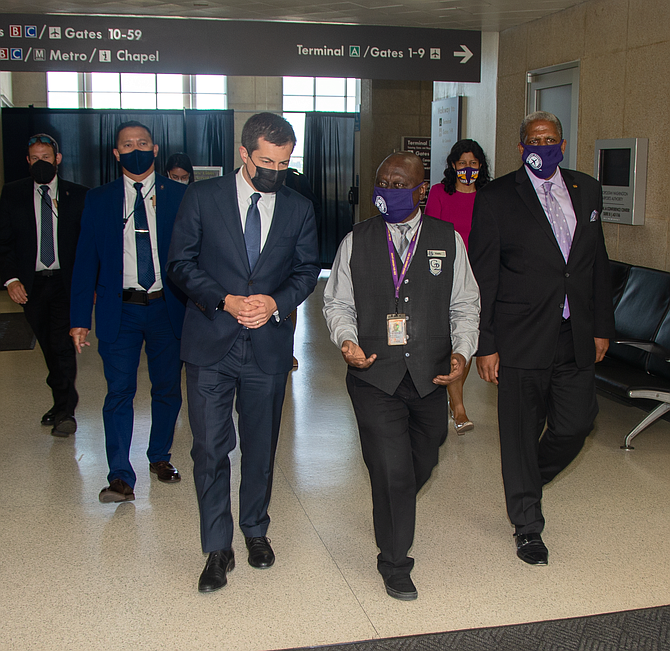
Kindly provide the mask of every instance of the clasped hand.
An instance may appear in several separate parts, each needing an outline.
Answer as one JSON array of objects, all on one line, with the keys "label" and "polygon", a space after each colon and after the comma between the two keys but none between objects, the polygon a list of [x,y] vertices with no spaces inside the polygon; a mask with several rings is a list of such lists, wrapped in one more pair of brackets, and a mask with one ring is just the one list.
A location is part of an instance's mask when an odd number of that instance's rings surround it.
[{"label": "clasped hand", "polygon": [[240,324],[250,329],[256,329],[262,327],[272,316],[277,310],[277,306],[275,301],[271,296],[260,294],[247,297],[228,294],[225,298],[224,310],[231,314]]}]

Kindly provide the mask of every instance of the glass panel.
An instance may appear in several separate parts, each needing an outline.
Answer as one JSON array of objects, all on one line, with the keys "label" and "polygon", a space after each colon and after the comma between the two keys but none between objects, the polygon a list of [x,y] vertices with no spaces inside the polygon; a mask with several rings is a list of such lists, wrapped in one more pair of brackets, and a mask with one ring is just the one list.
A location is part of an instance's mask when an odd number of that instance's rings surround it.
[{"label": "glass panel", "polygon": [[283,95],[314,95],[314,77],[283,77]]},{"label": "glass panel", "polygon": [[[91,73],[91,90],[93,93],[106,92],[120,92],[119,73],[93,73]],[[92,108],[112,108],[105,106],[96,106]]]},{"label": "glass panel", "polygon": [[183,93],[183,76],[180,74],[157,74],[157,91],[160,93]]},{"label": "glass panel", "polygon": [[206,110],[222,110],[226,108],[226,96],[221,94],[195,94],[195,109]]},{"label": "glass panel", "polygon": [[356,82],[357,82],[356,78],[347,78],[347,96],[355,97],[356,95]]},{"label": "glass panel", "polygon": [[314,110],[314,100],[312,96],[284,96],[283,101],[283,111],[310,111]]},{"label": "glass panel", "polygon": [[296,137],[297,142],[296,143],[291,160],[295,157],[298,158],[302,158],[304,150],[305,118],[305,113],[284,113],[283,116],[293,127]]},{"label": "glass panel", "polygon": [[347,97],[347,104],[346,111],[349,112],[356,112],[357,110],[357,105],[356,98],[354,97]]},{"label": "glass panel", "polygon": [[122,93],[137,92],[143,93],[156,92],[156,79],[155,74],[129,73],[121,73],[121,89]]},{"label": "glass panel", "polygon": [[315,97],[315,111],[338,112],[344,112],[345,108],[345,97]]},{"label": "glass panel", "polygon": [[303,171],[304,157],[300,156],[291,156],[289,166],[296,169],[302,173]]},{"label": "glass panel", "polygon": [[195,90],[197,94],[206,93],[224,94],[226,92],[225,75],[195,75]]},{"label": "glass panel", "polygon": [[48,91],[62,91],[77,92],[79,89],[79,84],[78,77],[79,73],[75,72],[47,72],[47,87]]},{"label": "glass panel", "polygon": [[91,104],[89,108],[102,109],[106,108],[116,109],[120,108],[120,93],[96,93],[98,92],[90,94]]},{"label": "glass panel", "polygon": [[178,109],[180,110],[184,108],[184,97],[182,93],[159,93],[157,96],[157,109]]},{"label": "glass panel", "polygon": [[48,92],[48,108],[80,108],[79,103],[79,94],[70,92]]},{"label": "glass panel", "polygon": [[156,109],[156,93],[137,93],[121,93],[121,104],[123,109]]},{"label": "glass panel", "polygon": [[346,96],[345,79],[343,78],[316,78],[316,90],[315,94],[318,96]]}]

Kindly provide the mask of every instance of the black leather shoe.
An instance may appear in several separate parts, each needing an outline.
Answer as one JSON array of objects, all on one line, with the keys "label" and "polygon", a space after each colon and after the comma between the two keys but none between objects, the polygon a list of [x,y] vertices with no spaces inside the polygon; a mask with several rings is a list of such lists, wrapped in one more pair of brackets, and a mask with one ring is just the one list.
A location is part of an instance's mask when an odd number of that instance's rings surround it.
[{"label": "black leather shoe", "polygon": [[233,549],[229,550],[219,550],[210,553],[204,569],[199,579],[198,586],[199,592],[213,592],[223,587],[227,584],[227,579],[226,574],[234,569],[235,563]]},{"label": "black leather shoe", "polygon": [[539,533],[518,534],[514,534],[517,550],[517,556],[523,561],[529,564],[536,565],[548,565],[548,551]]},{"label": "black leather shoe", "polygon": [[418,593],[414,584],[413,583],[409,574],[399,574],[397,575],[391,575],[390,577],[384,578],[384,584],[388,595],[399,600],[408,601],[417,599]]},{"label": "black leather shoe", "polygon": [[77,424],[75,419],[73,416],[65,414],[56,418],[55,424],[51,432],[52,435],[58,437],[67,437],[71,434],[75,433],[77,429]]},{"label": "black leather shoe", "polygon": [[120,479],[113,479],[108,487],[103,488],[99,495],[99,501],[105,503],[131,501],[135,500],[135,496],[132,488],[127,483]]},{"label": "black leather shoe", "polygon": [[159,481],[166,483],[176,483],[181,480],[181,476],[175,467],[167,461],[158,461],[160,462],[150,463],[150,472],[156,474]]},{"label": "black leather shoe", "polygon": [[44,414],[41,420],[41,424],[45,426],[52,426],[55,424],[56,412],[54,407]]},{"label": "black leather shoe", "polygon": [[275,556],[270,544],[270,540],[264,536],[262,537],[245,537],[246,545],[249,553],[248,557],[248,561],[251,566],[256,568],[263,569],[271,567],[275,561]]}]

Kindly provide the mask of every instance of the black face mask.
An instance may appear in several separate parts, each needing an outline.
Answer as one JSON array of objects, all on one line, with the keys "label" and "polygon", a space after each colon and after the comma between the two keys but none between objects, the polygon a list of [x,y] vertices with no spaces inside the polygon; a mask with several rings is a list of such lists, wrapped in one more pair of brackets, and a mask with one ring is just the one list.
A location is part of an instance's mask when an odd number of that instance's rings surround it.
[{"label": "black face mask", "polygon": [[288,169],[279,171],[256,166],[256,170],[255,174],[251,179],[253,185],[259,192],[270,193],[274,193],[278,191],[283,184],[287,174]]},{"label": "black face mask", "polygon": [[38,160],[30,166],[30,174],[35,182],[41,185],[50,183],[56,174],[57,172],[57,165],[42,159]]}]

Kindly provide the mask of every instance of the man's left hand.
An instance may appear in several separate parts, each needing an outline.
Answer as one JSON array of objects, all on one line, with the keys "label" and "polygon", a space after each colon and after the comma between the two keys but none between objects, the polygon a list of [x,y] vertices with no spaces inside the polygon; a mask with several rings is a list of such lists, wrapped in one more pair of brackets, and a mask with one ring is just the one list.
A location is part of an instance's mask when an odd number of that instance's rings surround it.
[{"label": "man's left hand", "polygon": [[451,355],[451,371],[449,375],[439,375],[432,379],[432,382],[438,385],[448,385],[459,379],[463,373],[466,365],[466,361],[463,355],[456,353]]},{"label": "man's left hand", "polygon": [[244,300],[245,307],[239,311],[238,322],[250,329],[256,329],[262,327],[272,316],[277,310],[277,306],[275,301],[271,296],[259,294],[246,297]]},{"label": "man's left hand", "polygon": [[609,347],[609,339],[598,338],[594,338],[596,351],[596,356],[595,363],[602,361]]}]

